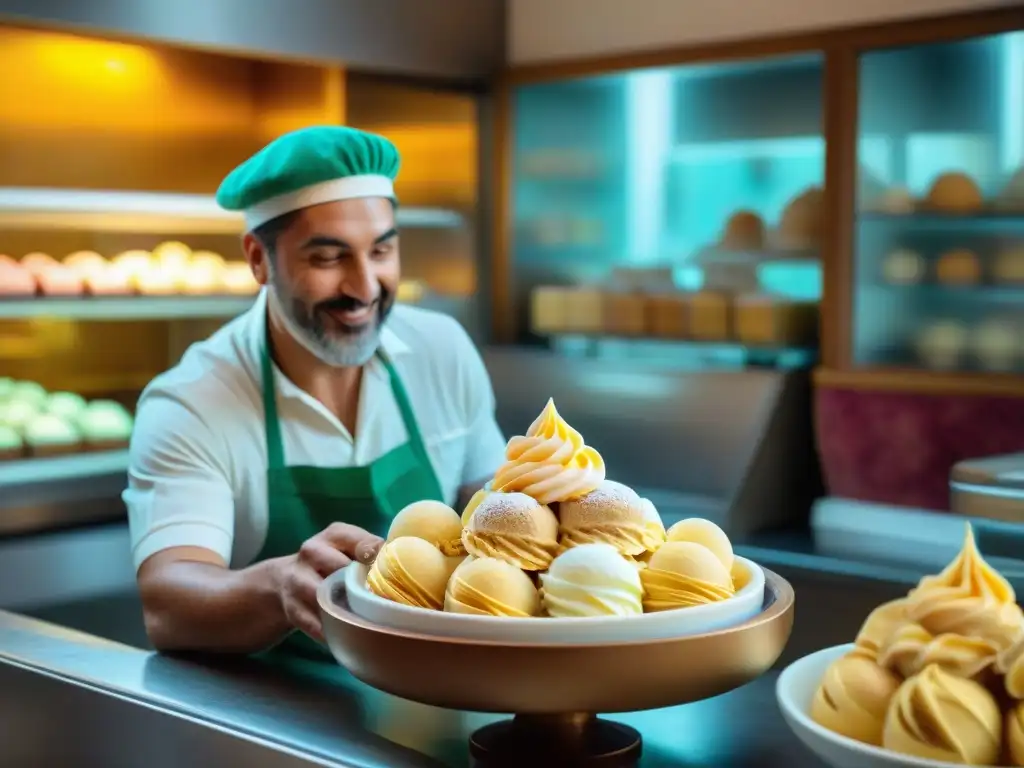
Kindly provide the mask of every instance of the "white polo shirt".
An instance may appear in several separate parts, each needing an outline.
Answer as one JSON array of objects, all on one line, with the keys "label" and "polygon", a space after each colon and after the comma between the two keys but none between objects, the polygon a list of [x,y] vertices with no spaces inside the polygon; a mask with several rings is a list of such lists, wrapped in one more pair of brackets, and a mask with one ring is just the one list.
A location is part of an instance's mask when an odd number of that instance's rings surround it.
[{"label": "white polo shirt", "polygon": [[[253,307],[205,340],[190,347],[177,366],[153,380],[140,397],[131,444],[128,486],[123,495],[127,507],[136,569],[152,554],[171,547],[194,546],[215,551],[235,568],[251,564],[264,544],[268,523],[266,476],[267,460],[259,360],[264,337],[265,293],[261,293]],[[434,469],[447,502],[454,505],[461,485],[487,480],[503,462],[505,441],[495,421],[493,389],[480,355],[464,329],[450,316],[398,304],[392,311],[381,334],[381,346],[390,357],[406,389]],[[334,415],[275,368],[275,379],[286,464],[329,467],[364,466],[409,439],[384,367],[376,357],[365,367],[358,411],[358,430],[354,438]]]}]

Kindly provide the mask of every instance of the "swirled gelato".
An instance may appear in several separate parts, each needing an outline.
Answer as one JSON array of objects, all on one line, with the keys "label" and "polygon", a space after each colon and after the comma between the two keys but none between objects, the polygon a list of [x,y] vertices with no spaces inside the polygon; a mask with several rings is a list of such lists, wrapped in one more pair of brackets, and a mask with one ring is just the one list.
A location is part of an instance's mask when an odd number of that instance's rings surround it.
[{"label": "swirled gelato", "polygon": [[828,668],[812,702],[811,717],[816,722],[832,731],[864,743],[881,746],[887,709],[900,684],[899,679],[890,672],[874,664],[871,660],[856,654],[852,654],[839,658]]},{"label": "swirled gelato", "polygon": [[448,557],[463,557],[466,553],[462,543],[462,524],[458,513],[441,502],[425,500],[406,505],[393,519],[387,537],[388,541],[407,536],[417,537],[429,541]]},{"label": "swirled gelato", "polygon": [[913,623],[906,623],[896,629],[884,645],[877,658],[877,663],[906,677],[916,675],[928,666],[934,664],[959,677],[973,678],[992,666],[996,660],[997,650],[993,644],[983,639],[951,634],[933,636],[921,626]]},{"label": "swirled gelato", "polygon": [[1013,766],[1024,766],[1024,704],[1016,704],[1007,714],[1004,733],[1007,753]]},{"label": "swirled gelato", "polygon": [[540,575],[542,602],[547,613],[554,617],[619,616],[638,615],[643,612],[642,597],[643,592],[639,574],[635,566],[609,544],[595,543],[574,547],[559,555],[552,563],[547,573]]},{"label": "swirled gelato", "polygon": [[385,543],[377,555],[367,577],[367,586],[370,591],[383,598],[402,604],[434,610],[441,610],[444,605],[445,592],[451,571],[449,560],[437,547],[422,538],[406,536]]},{"label": "swirled gelato", "polygon": [[1024,700],[1024,635],[1012,645],[1000,653],[996,660],[995,668],[997,673],[1004,675],[1004,686],[1008,695],[1017,700]]},{"label": "swirled gelato", "polygon": [[537,502],[534,498],[522,493],[495,492],[490,494],[479,503],[462,534],[462,541],[468,553],[476,557],[494,557],[526,571],[542,571],[549,566],[559,551],[558,536],[558,520],[550,508]]},{"label": "swirled gelato", "polygon": [[645,613],[700,605],[727,599],[735,594],[731,573],[707,547],[691,542],[669,542],[660,547],[651,558],[646,569],[640,570],[640,577],[645,593],[643,604]]},{"label": "swirled gelato", "polygon": [[1000,650],[1007,648],[1019,639],[1024,631],[1024,615],[1017,604],[1013,588],[999,573],[985,562],[978,551],[971,527],[968,523],[963,547],[957,558],[938,575],[923,578],[917,587],[909,593],[906,605],[907,619],[920,625],[932,635],[953,634],[984,640]]},{"label": "swirled gelato", "polygon": [[613,481],[605,480],[596,489],[577,499],[559,504],[559,515],[562,546],[566,548],[588,543],[608,543],[625,555],[634,557],[657,550],[664,540],[661,531],[650,522],[641,499],[631,488]]},{"label": "swirled gelato", "polygon": [[488,484],[476,492],[470,499],[462,513],[461,518],[461,523],[463,527],[467,526],[472,515],[475,510],[484,499],[493,492]]},{"label": "swirled gelato", "polygon": [[525,436],[513,437],[506,446],[506,463],[497,471],[492,486],[497,491],[525,493],[544,505],[578,498],[596,489],[605,478],[605,467],[603,459],[595,449],[585,445],[581,435],[561,418],[550,398],[543,411],[530,427]]},{"label": "swirled gelato", "polygon": [[954,676],[933,663],[919,674],[903,682],[891,702],[884,727],[882,744],[886,749],[923,758],[963,764],[994,765],[999,758],[1002,740],[1002,716],[996,702],[987,689],[975,681]]},{"label": "swirled gelato", "polygon": [[888,642],[896,630],[906,622],[906,598],[885,602],[873,610],[864,622],[855,640],[855,652],[863,655],[872,660],[876,660],[880,651]]},{"label": "swirled gelato", "polygon": [[539,615],[541,604],[537,590],[530,578],[521,570],[503,561],[492,558],[476,558],[470,557],[455,570],[450,579],[445,596],[444,611],[465,614],[524,618]]}]

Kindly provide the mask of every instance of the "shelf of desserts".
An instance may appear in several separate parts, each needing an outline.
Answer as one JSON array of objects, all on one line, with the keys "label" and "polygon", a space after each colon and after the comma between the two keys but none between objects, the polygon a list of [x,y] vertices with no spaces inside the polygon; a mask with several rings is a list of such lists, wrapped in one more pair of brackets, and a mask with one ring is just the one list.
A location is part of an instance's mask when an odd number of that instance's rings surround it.
[{"label": "shelf of desserts", "polygon": [[[72,392],[49,392],[37,382],[0,378],[0,464],[9,475],[13,470],[9,464],[23,464],[22,460],[125,451],[128,445],[133,425],[133,417],[126,408],[112,400],[100,399],[88,401],[80,395]],[[0,475],[1,488],[4,475]]]},{"label": "shelf of desserts", "polygon": [[932,182],[924,198],[917,198],[906,188],[897,186],[886,189],[873,189],[865,193],[858,221],[863,225],[896,224],[903,226],[938,227],[952,226],[960,230],[976,225],[981,226],[1004,224],[1024,227],[1024,167],[1010,177],[995,196],[987,199],[977,181],[965,172],[952,171],[939,174]]},{"label": "shelf of desserts", "polygon": [[[220,209],[212,196],[131,191],[0,187],[0,228],[81,230],[178,235],[221,234],[240,235],[244,227],[241,215]],[[455,211],[431,208],[399,207],[396,219],[401,226],[432,228],[454,228],[463,225],[463,217]]]},{"label": "shelf of desserts", "polygon": [[981,557],[969,525],[961,553],[939,574],[925,577],[905,597],[881,605],[867,617],[852,646],[841,646],[820,651],[793,663],[778,679],[779,701],[786,719],[806,744],[831,765],[1024,766],[1024,617],[1011,584]]},{"label": "shelf of desserts", "polygon": [[184,243],[169,240],[150,251],[131,250],[107,258],[96,252],[78,251],[59,260],[48,254],[35,252],[16,259],[0,254],[0,318],[47,316],[98,319],[123,319],[234,316],[248,307],[259,288],[247,262],[229,262],[213,251],[194,251]]},{"label": "shelf of desserts", "polygon": [[995,314],[974,323],[954,318],[939,319],[922,322],[907,342],[906,348],[895,350],[894,360],[911,359],[931,371],[970,371],[992,373],[1024,372],[1024,310],[1011,313]]}]

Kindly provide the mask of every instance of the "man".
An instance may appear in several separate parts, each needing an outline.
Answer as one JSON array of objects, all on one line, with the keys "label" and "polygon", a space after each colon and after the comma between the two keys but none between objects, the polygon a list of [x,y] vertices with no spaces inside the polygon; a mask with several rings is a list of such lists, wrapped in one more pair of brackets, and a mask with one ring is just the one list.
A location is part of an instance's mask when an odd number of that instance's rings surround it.
[{"label": "man", "polygon": [[188,351],[176,367],[154,380],[141,396],[133,435],[126,502],[147,630],[157,649],[253,653],[276,646],[275,653],[323,654],[320,623],[315,594],[322,579],[357,558],[371,560],[394,514],[411,502],[430,498],[454,505],[482,485],[502,462],[504,442],[494,418],[494,398],[488,375],[472,342],[456,321],[439,313],[393,304],[401,275],[393,182],[399,167],[398,150],[384,138],[349,128],[316,126],[277,139],[229,174],[216,195],[222,208],[243,211],[247,230],[241,245],[262,290],[252,309]]}]

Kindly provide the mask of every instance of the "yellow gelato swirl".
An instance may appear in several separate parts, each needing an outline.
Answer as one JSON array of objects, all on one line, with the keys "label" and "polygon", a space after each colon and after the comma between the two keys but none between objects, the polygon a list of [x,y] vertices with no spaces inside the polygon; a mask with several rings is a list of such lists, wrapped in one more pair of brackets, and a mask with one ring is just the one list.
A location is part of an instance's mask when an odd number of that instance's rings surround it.
[{"label": "yellow gelato swirl", "polygon": [[1024,766],[1024,704],[1017,704],[1007,714],[1005,728],[1005,738],[1007,750],[1011,765],[1016,766]]},{"label": "yellow gelato swirl", "polygon": [[907,623],[898,628],[879,652],[877,661],[880,665],[897,672],[906,678],[915,675],[931,664],[936,664],[945,671],[962,678],[974,678],[995,663],[998,648],[986,640],[951,634],[933,636],[918,624]]},{"label": "yellow gelato swirl", "polygon": [[855,640],[856,652],[873,660],[877,660],[880,649],[886,645],[896,630],[907,621],[906,616],[906,599],[897,599],[883,604],[874,609],[864,622]]},{"label": "yellow gelato swirl", "polygon": [[525,493],[544,505],[578,498],[596,489],[605,478],[605,467],[603,459],[595,449],[585,445],[582,436],[561,418],[550,398],[543,411],[530,427],[525,436],[513,437],[506,446],[506,463],[496,472],[492,488],[500,491]]},{"label": "yellow gelato swirl", "polygon": [[585,529],[562,530],[561,544],[563,549],[591,543],[606,543],[613,546],[622,553],[635,557],[653,554],[663,542],[655,529],[644,524],[616,523],[594,523]]},{"label": "yellow gelato swirl", "polygon": [[1004,686],[1010,697],[1019,700],[1024,700],[1024,635],[1013,644],[999,654],[995,666],[996,672],[1004,676]]},{"label": "yellow gelato swirl", "polygon": [[957,677],[946,672],[938,665],[930,665],[919,674],[905,681],[896,693],[889,707],[883,734],[883,748],[922,758],[961,764],[992,765],[997,762],[1001,749],[1002,715],[991,693],[975,681]]},{"label": "yellow gelato swirl", "polygon": [[899,679],[890,672],[874,664],[871,660],[856,654],[851,654],[834,661],[826,671],[812,702],[811,717],[816,722],[832,731],[864,743],[881,746],[887,708],[900,683]]},{"label": "yellow gelato swirl", "polygon": [[547,569],[560,550],[557,543],[517,534],[475,531],[468,528],[463,530],[463,542],[466,549],[475,557],[485,557],[499,559],[527,571],[539,571]]},{"label": "yellow gelato swirl", "polygon": [[938,575],[924,577],[907,598],[907,618],[921,626],[932,635],[954,634],[981,639],[990,642],[999,650],[1005,649],[1014,643],[1024,631],[1024,615],[1016,604],[1014,591],[1009,583],[994,569],[984,561],[977,549],[971,526],[967,524],[964,547],[957,558]]}]

